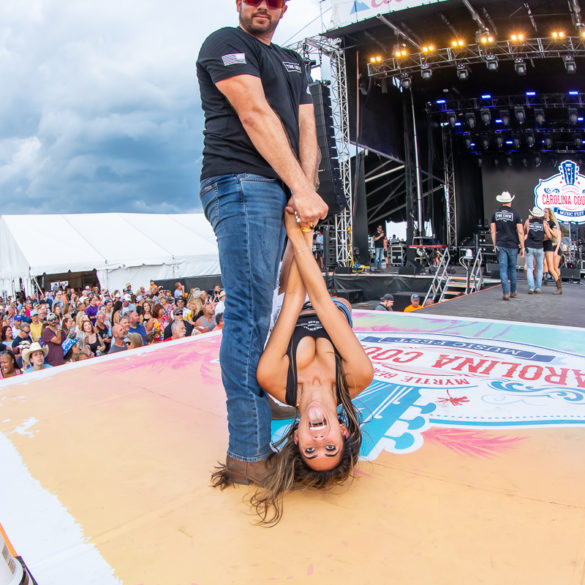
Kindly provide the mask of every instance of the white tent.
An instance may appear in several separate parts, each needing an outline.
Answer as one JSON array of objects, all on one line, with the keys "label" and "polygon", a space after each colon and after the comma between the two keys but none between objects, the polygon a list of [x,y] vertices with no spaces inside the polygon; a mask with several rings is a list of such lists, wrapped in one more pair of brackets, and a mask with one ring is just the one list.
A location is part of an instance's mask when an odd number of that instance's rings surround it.
[{"label": "white tent", "polygon": [[148,286],[150,280],[220,274],[216,240],[212,228],[202,214],[134,214],[113,213],[107,214],[45,215],[0,215],[0,295],[10,294],[19,289],[19,278],[27,291],[33,291],[32,280],[35,276],[96,270],[101,286],[110,290],[121,289],[127,281],[135,287]]}]

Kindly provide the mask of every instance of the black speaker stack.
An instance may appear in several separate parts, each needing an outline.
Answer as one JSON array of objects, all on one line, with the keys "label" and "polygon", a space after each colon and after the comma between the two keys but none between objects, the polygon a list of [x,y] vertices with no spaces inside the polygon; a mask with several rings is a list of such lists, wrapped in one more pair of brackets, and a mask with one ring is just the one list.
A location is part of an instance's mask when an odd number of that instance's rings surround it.
[{"label": "black speaker stack", "polygon": [[560,267],[561,277],[562,281],[575,281],[579,282],[580,278],[580,271],[579,267],[572,265],[574,266]]},{"label": "black speaker stack", "polygon": [[319,183],[318,193],[329,207],[329,216],[333,216],[346,208],[346,202],[341,179],[331,102],[330,89],[326,83],[316,82],[309,85],[313,100],[315,113],[318,145],[321,153],[321,160],[318,173]]},{"label": "black speaker stack", "polygon": [[323,234],[323,238],[324,252],[323,257],[325,270],[333,270],[337,265],[337,256],[335,234],[335,230],[333,226],[327,225],[320,227]]}]

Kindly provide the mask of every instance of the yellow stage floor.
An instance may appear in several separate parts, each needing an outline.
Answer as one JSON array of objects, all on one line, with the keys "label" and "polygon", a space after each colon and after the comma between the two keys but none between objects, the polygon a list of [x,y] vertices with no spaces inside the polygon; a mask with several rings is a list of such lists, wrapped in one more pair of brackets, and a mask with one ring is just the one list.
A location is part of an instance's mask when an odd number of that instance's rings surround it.
[{"label": "yellow stage floor", "polygon": [[354,481],[330,492],[297,491],[286,497],[283,521],[273,528],[258,527],[246,501],[251,488],[212,489],[209,485],[210,470],[225,456],[227,425],[218,358],[220,334],[210,334],[0,382],[0,522],[39,585],[209,585],[281,583],[439,585],[581,585],[585,584],[585,336],[583,330],[411,315],[356,312],[356,327],[376,367],[376,379],[361,403],[367,439]]}]

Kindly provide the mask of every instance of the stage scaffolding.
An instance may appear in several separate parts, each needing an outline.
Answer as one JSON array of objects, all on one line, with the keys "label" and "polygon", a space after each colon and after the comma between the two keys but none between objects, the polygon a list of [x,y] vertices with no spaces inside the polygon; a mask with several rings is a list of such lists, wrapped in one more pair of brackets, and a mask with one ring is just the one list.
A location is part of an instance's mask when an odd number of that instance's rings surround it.
[{"label": "stage scaffolding", "polygon": [[457,214],[455,186],[455,175],[452,136],[450,131],[446,126],[442,126],[442,133],[443,158],[444,166],[444,180],[445,202],[447,225],[447,247],[454,248],[458,246],[457,227]]},{"label": "stage scaffolding", "polygon": [[353,266],[353,258],[352,214],[353,206],[349,122],[349,115],[347,89],[347,76],[345,54],[342,48],[340,39],[332,39],[320,36],[306,39],[291,47],[302,55],[307,61],[322,64],[324,56],[329,60],[331,74],[332,110],[336,138],[341,180],[346,206],[345,210],[324,222],[332,227],[334,231],[337,264],[345,266]]}]

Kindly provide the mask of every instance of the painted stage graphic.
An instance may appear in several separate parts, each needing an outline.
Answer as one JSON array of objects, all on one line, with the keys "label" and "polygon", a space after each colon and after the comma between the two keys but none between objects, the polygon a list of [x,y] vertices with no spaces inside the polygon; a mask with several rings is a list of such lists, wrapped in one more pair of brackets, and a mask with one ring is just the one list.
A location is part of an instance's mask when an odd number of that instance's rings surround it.
[{"label": "painted stage graphic", "polygon": [[[581,544],[585,517],[585,468],[585,330],[413,314],[354,311],[355,330],[375,367],[375,380],[356,400],[363,420],[364,442],[355,480],[331,491],[300,490],[286,496],[284,520],[274,529],[257,528],[247,503],[248,487],[213,491],[209,484],[210,473],[225,456],[228,432],[218,356],[222,334],[212,333],[0,381],[0,522],[40,585],[195,585],[336,582],[341,579],[379,585],[379,566],[385,566],[385,583],[427,583],[431,573],[437,585],[471,584],[479,573],[485,582],[581,585],[585,554]],[[293,564],[281,551],[303,541]],[[278,438],[289,421],[273,422],[273,438]],[[369,562],[347,562],[348,556]],[[398,562],[388,563],[389,550]]]},{"label": "painted stage graphic", "polygon": [[535,205],[542,209],[549,207],[553,209],[559,221],[578,223],[585,223],[585,176],[581,174],[579,166],[571,160],[566,160],[558,166],[559,173],[546,179],[541,179],[534,190],[535,196]]},{"label": "painted stage graphic", "polygon": [[[360,411],[364,435],[361,456],[364,460],[375,460],[383,450],[396,454],[412,452],[422,447],[425,434],[433,427],[459,429],[459,438],[477,437],[477,433],[465,434],[464,429],[503,429],[568,425],[585,426],[585,356],[571,351],[553,348],[559,329],[525,325],[486,326],[486,322],[452,321],[464,334],[449,333],[445,330],[445,319],[424,321],[427,326],[421,332],[384,331],[383,326],[371,331],[359,331],[358,336],[374,366],[374,382],[354,400]],[[530,339],[549,343],[548,347],[512,340],[527,330],[531,331]],[[283,435],[282,423],[274,424],[274,439]],[[439,331],[431,331],[434,323]],[[390,320],[403,319],[395,315]]]}]

